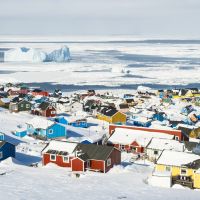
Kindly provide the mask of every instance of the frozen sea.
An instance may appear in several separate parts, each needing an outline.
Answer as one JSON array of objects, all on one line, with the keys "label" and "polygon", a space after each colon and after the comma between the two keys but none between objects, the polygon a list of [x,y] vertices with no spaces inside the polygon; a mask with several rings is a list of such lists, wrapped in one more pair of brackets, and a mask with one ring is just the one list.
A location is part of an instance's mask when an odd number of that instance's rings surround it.
[{"label": "frozen sea", "polygon": [[53,40],[23,40],[23,38],[20,40],[0,40],[0,52],[5,51],[10,48],[23,47],[31,47],[45,49],[56,49],[63,45],[67,45],[70,49],[71,57],[71,61],[66,63],[33,63],[11,62],[0,62],[0,82],[23,82],[35,86],[40,86],[46,89],[59,88],[65,91],[92,89],[135,89],[139,85],[149,86],[153,88],[197,87],[200,87],[200,40],[147,40],[140,39],[134,40],[129,38],[115,39],[109,38],[88,40],[61,40],[57,41]]}]

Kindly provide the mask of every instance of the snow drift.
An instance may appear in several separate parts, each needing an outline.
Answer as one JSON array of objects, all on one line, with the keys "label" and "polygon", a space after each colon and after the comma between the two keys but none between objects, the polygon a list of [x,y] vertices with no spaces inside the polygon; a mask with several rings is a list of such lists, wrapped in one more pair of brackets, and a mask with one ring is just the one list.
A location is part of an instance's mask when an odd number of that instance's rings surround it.
[{"label": "snow drift", "polygon": [[70,57],[70,55],[69,48],[66,46],[64,46],[59,49],[51,51],[53,52],[48,53],[40,49],[30,48],[22,47],[10,50],[5,52],[5,54],[4,61],[13,62],[65,62],[69,61]]}]

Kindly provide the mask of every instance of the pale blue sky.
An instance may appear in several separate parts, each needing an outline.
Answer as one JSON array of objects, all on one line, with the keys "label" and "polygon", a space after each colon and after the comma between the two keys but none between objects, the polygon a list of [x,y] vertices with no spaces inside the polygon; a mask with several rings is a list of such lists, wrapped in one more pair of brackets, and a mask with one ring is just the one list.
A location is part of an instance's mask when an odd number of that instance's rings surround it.
[{"label": "pale blue sky", "polygon": [[113,34],[136,35],[147,37],[149,36],[162,37],[168,36],[173,37],[200,38],[200,28],[199,24],[200,16],[200,0],[4,0],[0,0],[0,34],[3,35],[7,34],[56,35],[102,35]]}]

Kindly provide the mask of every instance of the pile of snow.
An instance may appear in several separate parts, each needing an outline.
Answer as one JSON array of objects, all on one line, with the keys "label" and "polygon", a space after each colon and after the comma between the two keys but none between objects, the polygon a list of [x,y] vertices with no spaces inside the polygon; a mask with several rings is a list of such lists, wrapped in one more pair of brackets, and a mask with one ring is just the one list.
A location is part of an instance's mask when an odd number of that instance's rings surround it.
[{"label": "pile of snow", "polygon": [[48,53],[39,49],[31,48],[19,47],[21,48],[12,49],[5,52],[5,56],[4,60],[6,61],[13,62],[64,62],[69,61],[70,57],[70,55],[69,48],[66,46],[64,46],[60,48],[60,49],[52,51],[51,53]]}]

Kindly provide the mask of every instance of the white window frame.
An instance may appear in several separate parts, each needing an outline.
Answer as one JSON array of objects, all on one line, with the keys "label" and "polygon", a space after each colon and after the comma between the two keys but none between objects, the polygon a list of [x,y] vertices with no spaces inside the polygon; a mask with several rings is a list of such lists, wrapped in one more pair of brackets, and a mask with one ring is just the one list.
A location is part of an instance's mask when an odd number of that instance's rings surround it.
[{"label": "white window frame", "polygon": [[[54,154],[50,154],[50,160],[52,161],[56,161],[56,155]],[[52,159],[52,156],[55,156],[55,159]]]},{"label": "white window frame", "polygon": [[26,108],[30,108],[30,104],[26,104]]},{"label": "white window frame", "polygon": [[111,166],[111,158],[108,158],[106,162],[107,166],[107,167]]},{"label": "white window frame", "polygon": [[4,158],[3,157],[3,152],[1,150],[0,155],[0,159]]},{"label": "white window frame", "polygon": [[122,150],[125,150],[125,145],[120,145],[120,149]]},{"label": "white window frame", "polygon": [[171,172],[171,166],[165,166],[165,171]]},{"label": "white window frame", "polygon": [[[187,169],[183,168],[181,168],[180,171],[180,175],[185,176],[187,176]],[[185,170],[185,173],[182,173],[182,170]]]},{"label": "white window frame", "polygon": [[49,129],[48,132],[49,134],[53,134],[53,129]]},{"label": "white window frame", "polygon": [[56,114],[56,111],[51,111],[51,114]]},{"label": "white window frame", "polygon": [[[69,163],[70,159],[69,160],[69,156],[64,156],[62,157],[63,159],[63,163]],[[67,158],[67,161],[65,161],[65,158]]]}]

